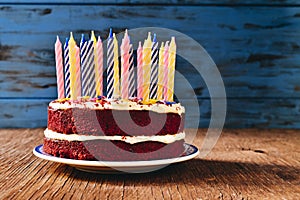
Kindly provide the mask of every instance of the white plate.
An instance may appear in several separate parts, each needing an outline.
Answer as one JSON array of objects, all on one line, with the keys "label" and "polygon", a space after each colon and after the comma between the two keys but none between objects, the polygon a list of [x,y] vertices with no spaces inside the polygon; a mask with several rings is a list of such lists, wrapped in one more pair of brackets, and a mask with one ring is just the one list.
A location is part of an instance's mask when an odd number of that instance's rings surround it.
[{"label": "white plate", "polygon": [[177,158],[161,159],[157,160],[141,161],[97,161],[79,160],[64,158],[56,157],[48,154],[43,151],[43,145],[36,146],[33,150],[34,155],[40,158],[47,160],[64,164],[67,164],[76,168],[83,171],[97,173],[142,173],[154,171],[162,168],[170,164],[175,163],[186,161],[195,158],[199,154],[199,150],[193,145],[185,143],[185,155]]}]

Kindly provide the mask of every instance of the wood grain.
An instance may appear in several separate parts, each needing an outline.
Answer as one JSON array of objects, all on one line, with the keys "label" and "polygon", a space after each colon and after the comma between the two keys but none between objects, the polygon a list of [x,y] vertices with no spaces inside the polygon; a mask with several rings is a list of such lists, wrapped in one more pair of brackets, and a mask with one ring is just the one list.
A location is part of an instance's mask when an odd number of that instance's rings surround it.
[{"label": "wood grain", "polygon": [[[0,159],[1,163],[0,170],[0,184],[1,190],[0,199],[103,199],[236,199],[299,199],[300,191],[299,187],[300,181],[299,175],[300,169],[299,155],[300,135],[298,130],[288,130],[272,129],[268,130],[248,129],[228,129],[224,130],[217,144],[211,153],[203,159],[197,158],[190,161],[169,166],[158,171],[144,174],[121,174],[105,175],[84,173],[66,165],[45,161],[35,157],[31,152],[33,147],[42,143],[43,129],[0,129]],[[200,148],[206,131],[205,129],[200,129],[193,143]],[[187,130],[187,134],[194,131],[195,130]]]}]

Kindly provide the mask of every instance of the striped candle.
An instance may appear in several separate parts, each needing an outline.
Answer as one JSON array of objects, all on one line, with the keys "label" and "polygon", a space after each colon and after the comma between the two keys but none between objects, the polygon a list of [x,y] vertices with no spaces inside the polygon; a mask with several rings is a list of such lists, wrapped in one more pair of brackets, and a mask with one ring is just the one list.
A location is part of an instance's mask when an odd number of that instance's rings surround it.
[{"label": "striped candle", "polygon": [[121,49],[121,75],[122,73],[121,80],[121,95],[122,99],[128,99],[129,95],[128,96],[129,78],[129,59],[130,43],[127,30],[126,29],[123,40],[122,41],[120,51]]},{"label": "striped candle", "polygon": [[176,53],[176,48],[175,37],[172,37],[171,40],[169,48],[169,52],[168,67],[168,83],[167,87],[168,87],[167,101],[173,102],[174,86],[175,69]]},{"label": "striped candle", "polygon": [[70,34],[70,39],[68,45],[69,43],[69,49],[70,67],[70,87],[71,99],[74,100],[77,98],[76,93],[76,66],[75,53],[75,49],[76,43],[73,36],[72,31]]},{"label": "striped candle", "polygon": [[65,96],[66,98],[70,98],[70,67],[69,50],[69,46],[68,44],[69,40],[67,37],[64,45],[64,63],[65,79]]},{"label": "striped candle", "polygon": [[[91,41],[85,41],[84,36],[83,34],[82,37],[80,45],[81,62],[82,80],[82,95],[84,96],[88,96],[95,97],[96,93],[95,91],[95,87],[94,78],[95,78],[94,71],[94,53],[93,42]],[[94,90],[91,89],[94,88]]]},{"label": "striped candle", "polygon": [[91,97],[96,97],[96,91],[95,74],[95,67],[94,56],[94,52],[93,41],[87,41],[87,57],[88,61],[87,65],[88,69],[87,77],[88,79],[89,95]]},{"label": "striped candle", "polygon": [[140,41],[139,44],[137,51],[137,96],[138,98],[142,98],[143,96],[143,51],[142,46]]},{"label": "striped candle", "polygon": [[112,98],[113,97],[114,89],[114,54],[113,49],[114,51],[113,37],[112,33],[112,29],[110,29],[110,33],[108,38],[107,41],[107,96],[108,98]]},{"label": "striped candle", "polygon": [[135,86],[134,81],[134,64],[133,49],[132,44],[130,44],[129,61],[129,87],[128,89],[129,97],[134,97],[135,89],[134,84]]},{"label": "striped candle", "polygon": [[152,43],[151,56],[151,66],[150,89],[150,99],[157,99],[157,91],[158,73],[158,42],[156,40],[156,34],[154,34],[154,38]]},{"label": "striped candle", "polygon": [[90,39],[88,42],[87,49],[88,67],[88,77],[89,95],[91,97],[96,97],[96,90],[95,73],[95,61],[94,46],[94,42]]},{"label": "striped candle", "polygon": [[163,83],[164,77],[164,42],[162,42],[161,45],[159,52],[159,58],[158,75],[158,81],[157,94],[157,98],[158,100],[162,100],[163,99],[163,95],[164,87],[163,88],[164,82]]},{"label": "striped candle", "polygon": [[87,64],[87,41],[86,43],[83,33],[82,35],[80,44],[80,48],[81,66],[81,71],[82,89],[82,96],[88,96],[89,94],[89,89],[87,81],[88,79],[87,73],[88,69]]},{"label": "striped candle", "polygon": [[81,96],[81,78],[80,63],[80,50],[78,46],[75,46],[75,53],[76,63],[75,68],[76,66],[76,96],[79,97]]},{"label": "striped candle", "polygon": [[149,90],[150,82],[151,64],[151,51],[152,43],[151,38],[151,34],[149,31],[148,36],[149,37],[145,40],[143,48],[143,86],[144,84],[143,91],[143,99],[144,101],[148,101],[149,99]]},{"label": "striped candle", "polygon": [[97,96],[102,96],[103,94],[103,46],[102,41],[100,37],[101,36],[98,36],[97,47],[96,45],[97,51],[97,64],[96,72],[98,73],[96,77],[97,77],[96,82],[96,86],[98,93],[97,91]]},{"label": "striped candle", "polygon": [[62,49],[62,45],[60,41],[58,35],[56,40],[55,47],[55,51],[56,69],[57,83],[57,87],[58,99],[61,99],[65,97],[64,94],[64,73],[63,64]]},{"label": "striped candle", "polygon": [[118,41],[117,41],[115,33],[113,35],[113,60],[114,66],[113,64],[114,74],[113,76],[114,80],[114,86],[113,84],[114,89],[113,98],[119,98],[120,96],[120,89],[119,72],[119,60],[118,45]]},{"label": "striped candle", "polygon": [[163,79],[164,85],[164,100],[167,101],[168,93],[168,63],[169,55],[168,51],[169,47],[169,41],[167,41],[164,48],[164,81]]}]

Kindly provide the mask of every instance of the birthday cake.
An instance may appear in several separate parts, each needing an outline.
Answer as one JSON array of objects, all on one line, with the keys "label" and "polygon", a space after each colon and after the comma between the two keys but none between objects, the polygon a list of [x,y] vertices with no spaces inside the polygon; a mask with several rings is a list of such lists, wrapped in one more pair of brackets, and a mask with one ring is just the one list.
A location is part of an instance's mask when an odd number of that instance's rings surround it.
[{"label": "birthday cake", "polygon": [[83,99],[78,101],[62,100],[56,100],[51,102],[48,108],[48,126],[45,132],[44,147],[44,151],[52,155],[61,157],[77,159],[92,160],[96,159],[101,160],[144,160],[176,157],[182,154],[184,150],[183,146],[185,135],[183,131],[184,119],[184,108],[179,104],[167,104],[160,101],[156,103],[145,105],[136,100],[111,100],[103,98],[101,99]]},{"label": "birthday cake", "polygon": [[[159,50],[155,37],[152,42],[150,33],[141,48],[141,42],[137,51],[137,72],[134,73],[132,49],[128,35],[126,30],[121,46],[121,64],[120,69],[122,77],[119,81],[119,70],[117,42],[115,35],[110,32],[107,44],[107,81],[106,96],[103,96],[103,52],[102,42],[99,36],[97,41],[93,32],[89,41],[82,40],[79,48],[74,40],[73,35],[66,42],[62,51],[61,43],[58,38],[55,46],[58,92],[58,99],[51,101],[48,107],[48,121],[47,128],[44,132],[44,141],[43,148],[44,152],[57,157],[85,160],[122,161],[162,159],[178,157],[184,153],[184,122],[185,110],[183,106],[173,101],[174,74],[169,76],[169,73],[174,73],[174,65],[173,70],[171,64],[175,65],[174,52],[168,51],[174,48],[175,42],[173,37],[170,43],[162,44]],[[137,83],[136,90],[132,78],[136,74]],[[87,80],[84,73],[90,69],[93,74],[89,74]],[[90,64],[84,63],[87,58],[91,60]],[[153,79],[153,73],[156,73],[157,80]],[[163,80],[164,75],[171,78]],[[152,59],[154,54],[158,59]],[[168,75],[166,71],[166,67],[168,67]]]}]

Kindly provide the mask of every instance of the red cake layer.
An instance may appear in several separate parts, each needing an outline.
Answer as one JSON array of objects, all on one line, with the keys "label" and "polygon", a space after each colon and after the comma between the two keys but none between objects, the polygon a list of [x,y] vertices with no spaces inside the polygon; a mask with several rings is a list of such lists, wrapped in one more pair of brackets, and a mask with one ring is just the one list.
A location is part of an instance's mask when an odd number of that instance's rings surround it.
[{"label": "red cake layer", "polygon": [[[48,109],[48,129],[61,133],[68,134],[100,135],[110,135],[108,136],[119,135],[123,136],[129,135],[133,136],[140,135],[144,135],[148,136],[153,135],[158,135],[175,134],[183,131],[184,123],[184,114],[180,115],[176,113],[157,113],[152,111],[140,110],[113,110],[109,109],[97,110],[82,108],[54,109],[50,107]],[[128,111],[133,122],[128,121]],[[137,126],[144,127],[135,132]],[[115,118],[118,119],[116,124]],[[159,131],[157,127],[163,127],[159,129]],[[151,119],[149,116],[151,113]]]},{"label": "red cake layer", "polygon": [[170,144],[166,144],[158,142],[144,142],[133,144],[129,144],[125,142],[119,141],[115,141],[97,140],[81,142],[77,141],[55,140],[44,138],[44,143],[43,150],[47,153],[57,157],[68,158],[82,160],[90,160],[113,161],[122,161],[145,160],[151,160],[158,159],[173,158],[178,157],[184,153],[184,145],[183,147],[184,140],[177,141]]}]

